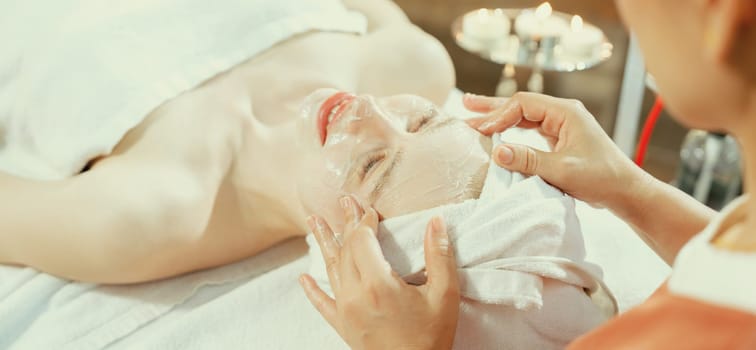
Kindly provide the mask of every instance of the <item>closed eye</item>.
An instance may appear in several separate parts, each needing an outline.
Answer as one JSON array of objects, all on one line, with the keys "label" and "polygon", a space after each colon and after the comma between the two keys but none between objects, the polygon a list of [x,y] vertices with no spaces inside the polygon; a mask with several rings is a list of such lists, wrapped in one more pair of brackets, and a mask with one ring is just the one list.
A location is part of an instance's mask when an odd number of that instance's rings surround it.
[{"label": "closed eye", "polygon": [[414,133],[418,132],[424,127],[438,115],[438,113],[435,109],[431,109],[420,118],[410,127],[408,131],[411,133]]},{"label": "closed eye", "polygon": [[365,158],[363,162],[360,167],[359,176],[362,182],[376,166],[385,159],[386,155],[385,152],[377,152]]}]

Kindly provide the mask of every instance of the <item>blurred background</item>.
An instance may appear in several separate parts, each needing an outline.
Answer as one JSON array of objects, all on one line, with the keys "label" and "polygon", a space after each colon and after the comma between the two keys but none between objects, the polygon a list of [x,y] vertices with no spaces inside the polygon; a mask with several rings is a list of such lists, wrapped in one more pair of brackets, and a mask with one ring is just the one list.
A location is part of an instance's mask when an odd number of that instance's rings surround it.
[{"label": "blurred background", "polygon": [[[599,0],[570,1],[566,0],[549,0],[554,10],[578,15],[602,29],[614,46],[613,57],[598,66],[581,72],[559,73],[544,72],[544,93],[559,97],[580,99],[591,112],[609,135],[613,134],[629,38],[613,1]],[[493,95],[501,74],[502,66],[483,59],[456,46],[449,27],[455,18],[469,11],[479,8],[517,8],[536,7],[543,1],[505,0],[394,0],[405,11],[413,22],[439,39],[450,53],[456,69],[457,85],[461,90],[478,94]],[[687,130],[663,112],[659,120],[648,148],[644,169],[660,179],[669,183],[674,179],[680,158],[679,151]],[[654,101],[654,93],[647,89],[639,123],[643,123]],[[521,91],[525,86],[531,70],[517,67],[517,80]]]}]

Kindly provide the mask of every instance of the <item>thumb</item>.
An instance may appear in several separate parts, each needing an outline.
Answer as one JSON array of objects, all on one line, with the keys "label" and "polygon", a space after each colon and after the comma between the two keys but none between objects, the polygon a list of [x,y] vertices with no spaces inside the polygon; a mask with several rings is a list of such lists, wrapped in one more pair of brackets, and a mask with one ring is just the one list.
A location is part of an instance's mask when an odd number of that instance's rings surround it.
[{"label": "thumb", "polygon": [[457,266],[453,251],[444,222],[440,217],[434,217],[427,226],[424,244],[427,279],[427,284],[429,296],[440,302],[453,301],[445,299],[451,296],[458,300],[459,291],[457,271]]},{"label": "thumb", "polygon": [[509,170],[519,172],[526,175],[538,175],[545,179],[550,178],[554,171],[554,158],[555,156],[553,152],[544,152],[527,146],[515,144],[505,144],[496,147],[493,154],[495,162],[500,166]]}]

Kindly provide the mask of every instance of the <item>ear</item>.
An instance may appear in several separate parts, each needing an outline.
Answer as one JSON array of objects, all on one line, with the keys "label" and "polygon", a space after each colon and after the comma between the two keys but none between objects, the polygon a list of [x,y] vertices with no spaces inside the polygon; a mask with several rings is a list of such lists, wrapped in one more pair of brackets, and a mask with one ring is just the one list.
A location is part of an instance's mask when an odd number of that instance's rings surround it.
[{"label": "ear", "polygon": [[727,63],[739,44],[750,45],[748,42],[740,43],[742,31],[752,29],[755,18],[754,12],[756,7],[753,0],[708,0],[705,12],[704,35],[704,53],[707,58],[713,62],[720,63]]}]

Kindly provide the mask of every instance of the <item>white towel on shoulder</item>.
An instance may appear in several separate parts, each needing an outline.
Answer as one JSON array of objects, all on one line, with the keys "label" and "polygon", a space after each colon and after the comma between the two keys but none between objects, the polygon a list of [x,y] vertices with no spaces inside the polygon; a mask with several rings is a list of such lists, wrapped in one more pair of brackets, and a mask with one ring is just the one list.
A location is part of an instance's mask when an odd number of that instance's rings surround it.
[{"label": "white towel on shoulder", "polygon": [[[378,238],[387,261],[409,283],[422,283],[424,279],[423,241],[425,226],[432,216],[441,215],[447,224],[456,255],[463,305],[456,347],[465,349],[497,347],[508,344],[516,348],[559,348],[616,312],[616,302],[602,282],[600,269],[584,261],[585,251],[573,199],[548,184],[538,177],[526,177],[505,170],[491,163],[480,198],[385,220],[379,226]],[[310,273],[323,285],[327,286],[327,276],[319,250],[312,237],[308,237],[313,261]],[[480,337],[490,339],[490,343],[481,343]],[[594,297],[594,303],[584,291]]]},{"label": "white towel on shoulder", "polygon": [[233,67],[284,40],[308,31],[336,31],[364,34],[368,23],[362,14],[348,11],[340,0],[134,0],[124,1],[68,0],[63,1],[27,0],[5,4],[0,12],[0,40],[2,47],[0,58],[0,170],[23,177],[50,180],[65,178],[78,173],[90,159],[110,153],[127,131],[137,125],[153,110],[166,101]]}]

